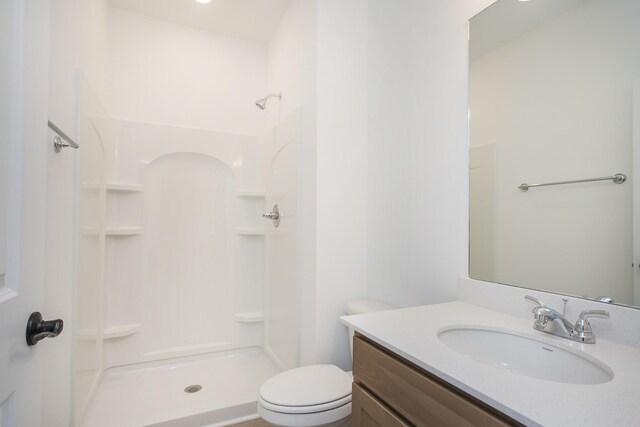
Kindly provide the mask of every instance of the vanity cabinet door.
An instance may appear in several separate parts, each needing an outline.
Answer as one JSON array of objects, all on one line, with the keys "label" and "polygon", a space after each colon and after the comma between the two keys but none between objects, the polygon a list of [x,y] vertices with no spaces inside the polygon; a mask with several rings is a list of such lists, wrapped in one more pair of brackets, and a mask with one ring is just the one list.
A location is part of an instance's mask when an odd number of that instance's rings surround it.
[{"label": "vanity cabinet door", "polygon": [[391,411],[382,403],[361,387],[354,383],[352,393],[352,412],[351,427],[409,427],[409,425]]},{"label": "vanity cabinet door", "polygon": [[466,426],[499,427],[520,425],[503,414],[468,396],[454,387],[415,366],[364,338],[356,335],[353,342],[354,348],[354,380],[357,386],[365,389],[405,419],[413,426],[461,427]]}]

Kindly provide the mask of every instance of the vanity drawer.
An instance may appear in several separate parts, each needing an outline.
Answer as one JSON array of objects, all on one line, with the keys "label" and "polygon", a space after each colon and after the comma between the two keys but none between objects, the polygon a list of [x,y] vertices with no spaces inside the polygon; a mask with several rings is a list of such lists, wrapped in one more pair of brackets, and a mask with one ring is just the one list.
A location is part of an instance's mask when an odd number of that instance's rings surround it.
[{"label": "vanity drawer", "polygon": [[358,385],[354,383],[352,391],[352,416],[351,423],[352,427],[409,427],[409,425],[364,389]]},{"label": "vanity drawer", "polygon": [[[458,427],[465,426],[505,426],[520,425],[507,417],[466,395],[462,392],[414,366],[378,346],[360,335],[356,335],[353,342],[354,350],[354,380],[357,386],[365,388],[413,425],[420,426]],[[354,403],[355,410],[359,410]]]}]

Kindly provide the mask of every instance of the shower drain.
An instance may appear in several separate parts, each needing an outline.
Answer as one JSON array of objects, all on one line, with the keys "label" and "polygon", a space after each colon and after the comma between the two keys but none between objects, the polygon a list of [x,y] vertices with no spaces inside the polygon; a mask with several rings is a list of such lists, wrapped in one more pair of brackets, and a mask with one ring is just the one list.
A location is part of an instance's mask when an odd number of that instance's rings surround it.
[{"label": "shower drain", "polygon": [[202,390],[202,387],[203,386],[195,384],[197,385],[190,385],[188,386],[183,390],[187,393],[194,393],[198,392]]}]

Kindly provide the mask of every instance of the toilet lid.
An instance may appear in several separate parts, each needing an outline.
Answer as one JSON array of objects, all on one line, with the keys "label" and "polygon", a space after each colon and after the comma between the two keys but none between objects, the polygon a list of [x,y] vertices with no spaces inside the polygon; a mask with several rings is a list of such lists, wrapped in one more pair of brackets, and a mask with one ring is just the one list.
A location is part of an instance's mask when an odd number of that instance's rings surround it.
[{"label": "toilet lid", "polygon": [[324,405],[330,402],[340,402],[344,404],[345,400],[350,401],[352,382],[352,377],[335,365],[313,365],[285,371],[269,379],[260,388],[260,399],[277,406],[303,407]]}]

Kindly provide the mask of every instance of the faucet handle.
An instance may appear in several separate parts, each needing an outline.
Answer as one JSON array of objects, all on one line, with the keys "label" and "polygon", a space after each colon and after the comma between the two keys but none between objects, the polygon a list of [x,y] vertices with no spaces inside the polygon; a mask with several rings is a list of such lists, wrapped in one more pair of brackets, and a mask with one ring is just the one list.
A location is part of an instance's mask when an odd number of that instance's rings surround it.
[{"label": "faucet handle", "polygon": [[593,317],[609,319],[609,312],[605,310],[593,310],[591,309],[582,311],[580,314],[574,328],[574,340],[585,343],[595,343],[595,335],[593,334],[591,326],[587,319]]},{"label": "faucet handle", "polygon": [[554,310],[544,306],[537,306],[532,309],[532,313],[534,314],[534,328],[539,329],[544,329],[544,328],[550,320],[554,320],[555,316],[555,312]]},{"label": "faucet handle", "polygon": [[547,325],[549,318],[550,313],[551,315],[552,310],[548,307],[540,300],[530,295],[526,295],[525,299],[536,304],[536,306],[531,310],[534,315],[534,328],[539,329],[543,329]]},{"label": "faucet handle", "polygon": [[578,318],[578,322],[585,321],[589,318],[591,317],[595,317],[608,319],[609,317],[609,312],[605,310],[597,310],[589,309],[582,312],[581,312]]},{"label": "faucet handle", "polygon": [[530,301],[536,304],[541,307],[548,307],[540,300],[530,295],[526,295],[525,298],[525,299]]}]

